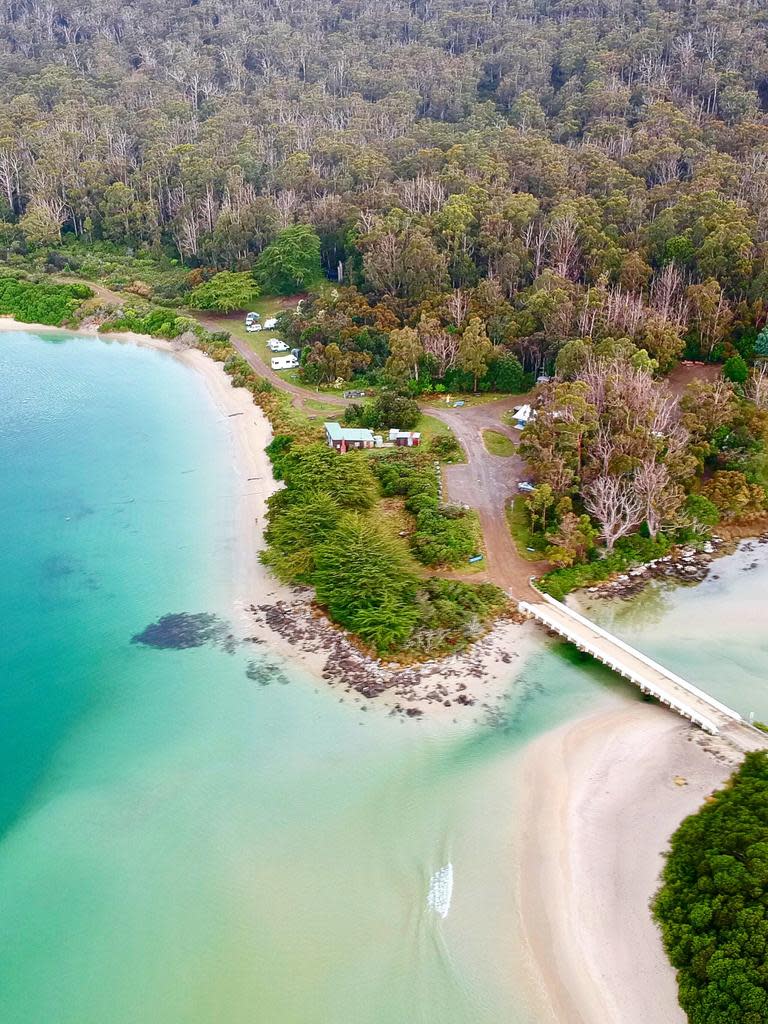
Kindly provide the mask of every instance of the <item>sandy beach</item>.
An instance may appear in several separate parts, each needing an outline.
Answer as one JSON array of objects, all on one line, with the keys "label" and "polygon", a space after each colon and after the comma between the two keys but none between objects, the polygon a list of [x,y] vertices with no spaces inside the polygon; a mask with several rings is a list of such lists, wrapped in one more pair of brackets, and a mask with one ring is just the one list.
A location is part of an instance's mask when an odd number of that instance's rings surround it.
[{"label": "sandy beach", "polygon": [[530,968],[544,1020],[567,1024],[685,1024],[685,1016],[678,1006],[676,980],[649,912],[649,901],[655,892],[668,839],[683,818],[696,810],[713,789],[720,787],[734,768],[703,748],[703,735],[661,708],[636,701],[571,722],[541,737],[524,751],[521,769],[524,827],[520,842],[520,903]]}]

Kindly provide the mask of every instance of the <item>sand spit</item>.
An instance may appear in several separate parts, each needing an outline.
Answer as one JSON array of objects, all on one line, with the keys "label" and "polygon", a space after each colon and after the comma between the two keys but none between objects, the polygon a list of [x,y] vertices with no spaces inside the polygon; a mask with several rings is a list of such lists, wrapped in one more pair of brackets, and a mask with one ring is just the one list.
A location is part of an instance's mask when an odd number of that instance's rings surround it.
[{"label": "sand spit", "polygon": [[520,846],[520,903],[531,971],[544,1020],[567,1024],[685,1024],[685,1016],[678,1004],[676,980],[649,911],[649,902],[656,890],[669,838],[684,817],[697,810],[708,794],[722,785],[735,766],[697,731],[662,708],[638,701],[572,722],[539,738],[522,754],[521,783],[524,792]]}]

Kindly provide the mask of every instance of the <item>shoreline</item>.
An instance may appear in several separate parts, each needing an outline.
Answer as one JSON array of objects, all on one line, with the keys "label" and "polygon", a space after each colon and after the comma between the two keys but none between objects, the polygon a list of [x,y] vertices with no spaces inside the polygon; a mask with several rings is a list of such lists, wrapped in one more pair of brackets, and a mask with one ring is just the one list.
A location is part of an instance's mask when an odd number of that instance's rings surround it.
[{"label": "shoreline", "polygon": [[278,489],[265,449],[272,437],[271,424],[246,388],[235,388],[221,365],[200,350],[133,332],[100,333],[95,326],[70,329],[23,323],[6,316],[0,317],[0,330],[75,335],[137,345],[173,355],[198,374],[218,412],[229,421],[230,455],[238,483],[239,498],[233,511],[232,599],[235,628],[258,650],[263,646],[269,650],[267,668],[253,667],[257,679],[282,671],[287,663],[307,673],[316,682],[339,692],[339,699],[365,704],[369,701],[391,713],[414,717],[454,717],[457,713],[493,716],[527,654],[536,644],[536,626],[503,618],[464,651],[405,667],[366,655],[350,642],[346,633],[314,610],[307,592],[281,584],[260,561],[268,497]]},{"label": "shoreline", "polygon": [[639,701],[580,717],[536,739],[523,751],[520,767],[523,831],[518,841],[520,914],[535,1002],[539,1002],[543,1020],[565,1024],[601,1024],[605,1021],[620,1021],[624,1024],[685,1024],[685,1015],[678,1005],[676,977],[647,906],[656,891],[668,841],[684,817],[696,811],[712,791],[723,784],[736,765],[717,757],[694,728],[678,721],[665,709]]}]

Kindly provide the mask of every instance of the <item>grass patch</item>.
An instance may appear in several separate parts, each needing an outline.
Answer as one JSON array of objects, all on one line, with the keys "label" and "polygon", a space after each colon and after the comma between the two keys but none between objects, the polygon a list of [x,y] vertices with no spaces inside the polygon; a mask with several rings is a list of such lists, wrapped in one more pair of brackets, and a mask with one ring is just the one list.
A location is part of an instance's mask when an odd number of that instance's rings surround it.
[{"label": "grass patch", "polygon": [[449,426],[437,418],[423,413],[415,429],[421,433],[423,443],[427,443],[435,437],[448,436],[454,436]]},{"label": "grass patch", "polygon": [[316,399],[306,398],[303,401],[304,406],[310,410],[324,414],[338,416],[342,409],[341,405]]},{"label": "grass patch", "polygon": [[401,543],[408,543],[409,538],[413,535],[416,529],[415,518],[405,507],[405,499],[398,496],[380,498],[377,504],[375,511],[377,521],[384,531]]},{"label": "grass patch", "polygon": [[518,552],[521,557],[529,561],[540,561],[545,555],[545,551],[548,544],[545,538],[532,532],[529,524],[524,495],[517,495],[506,509],[507,522]]},{"label": "grass patch", "polygon": [[505,435],[491,429],[483,431],[483,439],[486,449],[490,454],[501,457],[509,457],[515,454],[516,447],[513,441]]}]

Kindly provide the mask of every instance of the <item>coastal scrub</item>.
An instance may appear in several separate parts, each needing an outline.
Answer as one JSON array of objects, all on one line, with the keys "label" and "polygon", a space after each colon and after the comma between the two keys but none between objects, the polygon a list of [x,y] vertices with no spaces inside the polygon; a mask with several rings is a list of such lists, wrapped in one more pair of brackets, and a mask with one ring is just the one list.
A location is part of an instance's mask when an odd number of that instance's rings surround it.
[{"label": "coastal scrub", "polygon": [[0,315],[10,316],[21,322],[42,324],[49,326],[60,326],[71,321],[80,305],[94,294],[87,285],[79,284],[66,285],[35,282],[14,277],[2,277],[0,281]]},{"label": "coastal scrub", "polygon": [[[269,449],[277,474],[287,485],[269,499],[268,526],[265,535],[268,546],[261,558],[282,582],[314,586],[317,600],[333,622],[347,629],[377,653],[406,653],[411,657],[428,657],[462,648],[482,634],[488,622],[503,611],[507,602],[504,592],[490,584],[475,585],[454,580],[424,579],[404,540],[388,532],[377,510],[381,491],[372,467],[379,471],[381,461],[353,451],[341,457],[321,443],[299,444],[278,434]],[[408,477],[405,460],[398,459],[390,464],[400,478],[422,483],[424,489],[408,486],[409,500],[428,499],[427,512],[437,503],[434,470],[428,487],[418,472]]]}]

